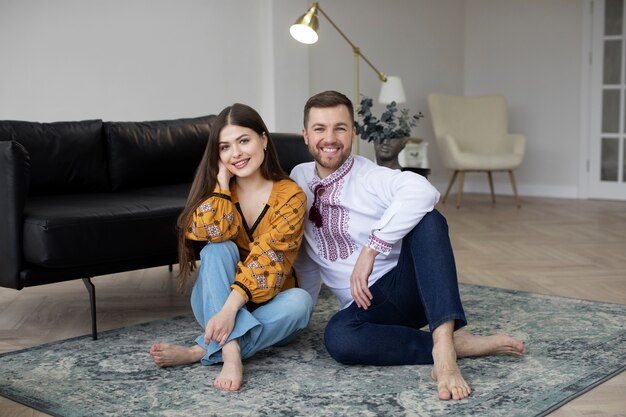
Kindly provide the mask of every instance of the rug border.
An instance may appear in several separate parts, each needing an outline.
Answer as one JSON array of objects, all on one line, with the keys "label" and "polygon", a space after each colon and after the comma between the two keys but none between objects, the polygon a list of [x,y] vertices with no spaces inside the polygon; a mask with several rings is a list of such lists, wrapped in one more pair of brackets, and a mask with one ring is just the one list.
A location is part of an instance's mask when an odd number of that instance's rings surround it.
[{"label": "rug border", "polygon": [[579,397],[595,388],[605,382],[615,377],[620,374],[626,370],[626,364],[621,367],[614,372],[600,379],[586,387],[582,390],[564,399],[558,403],[552,406],[546,410],[536,415],[535,417],[543,417],[551,413],[560,408],[569,402]]},{"label": "rug border", "polygon": [[51,411],[45,410],[36,406],[25,404],[25,403],[7,395],[3,393],[0,393],[0,396],[4,397],[4,398],[26,407],[26,408],[40,412],[50,416],[57,417],[66,417],[64,416]]},{"label": "rug border", "polygon": [[459,286],[471,286],[505,291],[523,294],[527,294],[544,297],[565,299],[575,301],[595,303],[610,305],[615,306],[621,306],[626,307],[626,303],[621,303],[579,298],[564,296],[552,294],[547,294],[523,290],[512,289],[508,288],[491,286],[480,284],[475,284],[459,282]]}]

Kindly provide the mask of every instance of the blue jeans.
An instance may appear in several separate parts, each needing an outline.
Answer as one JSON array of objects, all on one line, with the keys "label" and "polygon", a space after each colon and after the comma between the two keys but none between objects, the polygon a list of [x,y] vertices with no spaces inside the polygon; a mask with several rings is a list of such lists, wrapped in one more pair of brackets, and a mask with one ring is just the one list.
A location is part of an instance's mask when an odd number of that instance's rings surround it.
[{"label": "blue jeans", "polygon": [[[397,266],[370,287],[373,298],[367,310],[360,308],[354,302],[334,315],[327,325],[324,338],[327,350],[334,359],[344,364],[387,365],[432,364],[432,331],[440,325],[451,320],[455,320],[455,330],[467,324],[460,298],[453,252],[451,247],[446,219],[434,209],[424,217],[412,231],[404,237]],[[428,324],[430,331],[419,330]]]},{"label": "blue jeans", "polygon": [[[313,309],[311,296],[304,289],[292,288],[281,292],[269,301],[251,312],[244,306],[238,312],[233,330],[227,340],[239,339],[242,359],[247,359],[262,349],[278,344],[286,344],[295,338],[308,324]],[[192,291],[191,300],[192,309],[196,319],[204,330],[208,321],[221,310],[232,290],[231,286],[235,279],[237,263],[240,259],[237,245],[231,241],[219,243],[208,243],[201,252],[201,263],[197,278]],[[195,341],[208,353],[200,360],[204,366],[223,362],[221,348],[215,340],[205,345],[203,332]]]}]

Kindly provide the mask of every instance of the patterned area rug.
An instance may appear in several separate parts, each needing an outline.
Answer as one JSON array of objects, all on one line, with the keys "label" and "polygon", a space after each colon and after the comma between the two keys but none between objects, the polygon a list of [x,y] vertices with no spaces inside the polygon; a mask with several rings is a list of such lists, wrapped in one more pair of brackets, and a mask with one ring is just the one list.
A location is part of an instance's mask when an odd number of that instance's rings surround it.
[{"label": "patterned area rug", "polygon": [[504,332],[525,340],[528,353],[524,358],[497,357],[464,359],[458,363],[473,389],[472,397],[459,402],[443,402],[437,399],[435,386],[430,377],[431,366],[364,367],[339,365],[327,355],[322,342],[324,324],[337,307],[327,292],[321,298],[310,327],[292,344],[265,350],[245,364],[245,383],[240,393],[224,393],[212,389],[212,382],[220,368],[199,365],[162,369],[156,368],[148,354],[149,347],[155,340],[189,345],[200,329],[192,317],[178,317],[102,333],[100,340],[94,342],[87,336],[0,355],[0,394],[33,408],[58,416],[187,416],[191,415],[214,416],[435,416],[440,415],[487,416],[544,415],[623,370],[626,363],[625,306],[553,297],[477,286],[461,285],[461,292],[470,325],[468,329],[477,334]]}]

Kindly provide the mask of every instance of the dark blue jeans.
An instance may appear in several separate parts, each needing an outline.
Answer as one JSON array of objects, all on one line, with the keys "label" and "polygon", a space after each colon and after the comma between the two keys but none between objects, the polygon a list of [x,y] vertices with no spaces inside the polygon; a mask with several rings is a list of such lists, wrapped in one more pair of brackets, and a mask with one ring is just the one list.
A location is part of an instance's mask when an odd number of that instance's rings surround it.
[{"label": "dark blue jeans", "polygon": [[[411,232],[404,237],[397,266],[370,287],[373,298],[367,310],[360,308],[354,303],[334,315],[327,325],[324,338],[327,350],[334,359],[343,364],[385,365],[433,364],[431,331],[449,320],[455,320],[455,330],[467,324],[460,298],[454,257],[448,234],[448,227],[445,219],[438,211],[434,210],[425,216]],[[427,325],[430,331],[419,330]]]}]

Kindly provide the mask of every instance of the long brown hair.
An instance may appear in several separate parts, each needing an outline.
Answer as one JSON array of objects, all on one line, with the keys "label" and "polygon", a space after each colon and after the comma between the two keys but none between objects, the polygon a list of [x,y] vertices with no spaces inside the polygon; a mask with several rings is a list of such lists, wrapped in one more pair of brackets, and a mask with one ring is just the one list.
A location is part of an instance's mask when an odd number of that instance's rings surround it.
[{"label": "long brown hair", "polygon": [[179,263],[179,283],[181,290],[185,285],[187,277],[196,268],[194,247],[192,241],[186,239],[186,233],[190,230],[190,226],[194,212],[200,204],[211,196],[217,184],[217,176],[219,168],[219,138],[222,130],[227,124],[249,128],[258,134],[267,136],[267,146],[264,159],[259,169],[262,176],[266,179],[276,181],[289,178],[280,165],[275,146],[261,117],[252,107],[240,103],[236,103],[221,111],[212,124],[208,142],[201,161],[196,171],[185,207],[177,220]]}]

